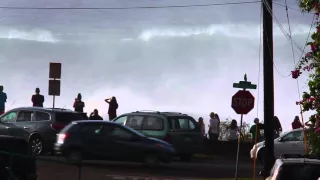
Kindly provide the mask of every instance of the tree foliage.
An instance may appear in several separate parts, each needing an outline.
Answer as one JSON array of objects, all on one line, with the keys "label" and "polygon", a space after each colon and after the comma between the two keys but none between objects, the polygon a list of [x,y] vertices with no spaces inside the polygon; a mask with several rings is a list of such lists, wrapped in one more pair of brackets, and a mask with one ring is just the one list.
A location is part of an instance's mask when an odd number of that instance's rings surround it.
[{"label": "tree foliage", "polygon": [[307,132],[308,141],[310,148],[310,153],[316,154],[320,154],[320,136],[319,132],[320,118],[320,66],[320,32],[319,9],[319,0],[299,0],[299,5],[302,11],[307,13],[314,12],[316,21],[315,19],[314,25],[316,26],[316,30],[312,33],[310,42],[305,45],[310,47],[309,52],[301,59],[296,67],[292,72],[292,78],[296,79],[304,72],[309,72],[309,77],[308,82],[309,92],[304,92],[301,101],[297,102],[296,104],[301,106],[303,112],[312,110],[316,112],[308,118],[311,123],[311,127]]}]

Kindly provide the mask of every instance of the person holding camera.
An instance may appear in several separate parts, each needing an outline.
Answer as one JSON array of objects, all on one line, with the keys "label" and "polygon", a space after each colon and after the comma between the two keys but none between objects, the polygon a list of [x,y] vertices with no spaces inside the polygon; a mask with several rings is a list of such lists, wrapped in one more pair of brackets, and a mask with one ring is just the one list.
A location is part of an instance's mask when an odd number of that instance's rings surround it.
[{"label": "person holding camera", "polygon": [[77,99],[76,97],[73,105],[75,113],[76,112],[84,113],[83,112],[83,110],[85,106],[85,104],[82,100],[82,97],[80,92],[77,97]]},{"label": "person holding camera", "polygon": [[93,109],[95,110],[90,114],[89,120],[103,120],[103,119],[99,114],[97,109]]}]

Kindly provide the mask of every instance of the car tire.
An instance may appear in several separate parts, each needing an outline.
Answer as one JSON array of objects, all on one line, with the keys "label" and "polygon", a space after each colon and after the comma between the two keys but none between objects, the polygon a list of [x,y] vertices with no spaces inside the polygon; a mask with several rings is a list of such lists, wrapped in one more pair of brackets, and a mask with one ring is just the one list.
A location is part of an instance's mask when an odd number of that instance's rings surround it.
[{"label": "car tire", "polygon": [[160,160],[158,155],[154,153],[147,153],[145,156],[143,161],[144,165],[146,165],[148,167],[155,167],[159,166]]},{"label": "car tire", "polygon": [[81,151],[77,150],[71,150],[67,153],[66,158],[67,162],[73,164],[78,164],[82,163],[83,157]]},{"label": "car tire", "polygon": [[181,155],[180,156],[180,161],[185,162],[190,162],[193,155],[194,154],[183,154]]},{"label": "car tire", "polygon": [[29,140],[29,144],[31,152],[32,155],[39,156],[43,154],[44,152],[44,142],[42,138],[38,135],[35,135],[31,136]]}]

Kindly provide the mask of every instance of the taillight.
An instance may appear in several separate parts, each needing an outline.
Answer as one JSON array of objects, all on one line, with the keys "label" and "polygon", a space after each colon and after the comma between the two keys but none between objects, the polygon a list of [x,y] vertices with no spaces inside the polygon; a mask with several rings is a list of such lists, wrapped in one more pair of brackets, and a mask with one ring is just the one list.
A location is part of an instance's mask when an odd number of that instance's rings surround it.
[{"label": "taillight", "polygon": [[57,130],[62,130],[65,126],[66,125],[58,124],[51,124],[51,128]]},{"label": "taillight", "polygon": [[171,143],[171,139],[169,135],[167,135],[164,137],[164,141],[168,142],[166,143]]},{"label": "taillight", "polygon": [[69,134],[58,134],[57,137],[58,135],[57,139],[57,143],[59,144],[63,144],[67,137],[69,137]]}]

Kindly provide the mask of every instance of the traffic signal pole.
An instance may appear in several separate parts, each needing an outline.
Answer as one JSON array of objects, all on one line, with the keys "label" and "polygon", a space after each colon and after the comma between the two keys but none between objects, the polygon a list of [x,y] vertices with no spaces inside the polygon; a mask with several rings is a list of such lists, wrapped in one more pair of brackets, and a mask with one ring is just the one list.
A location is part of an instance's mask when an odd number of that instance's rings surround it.
[{"label": "traffic signal pole", "polygon": [[274,88],[273,57],[273,29],[272,4],[272,0],[262,0],[263,12],[263,69],[264,91],[264,132],[265,138],[264,161],[264,174],[265,178],[270,175],[270,171],[274,163],[274,131],[273,127],[274,107]]}]

